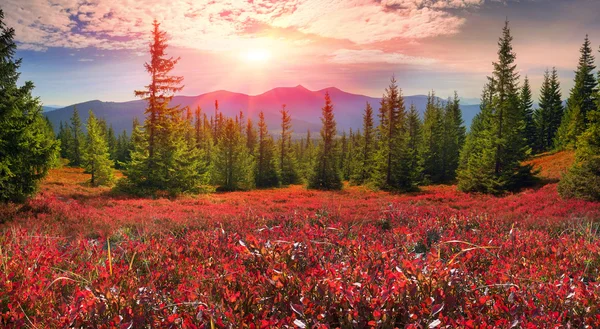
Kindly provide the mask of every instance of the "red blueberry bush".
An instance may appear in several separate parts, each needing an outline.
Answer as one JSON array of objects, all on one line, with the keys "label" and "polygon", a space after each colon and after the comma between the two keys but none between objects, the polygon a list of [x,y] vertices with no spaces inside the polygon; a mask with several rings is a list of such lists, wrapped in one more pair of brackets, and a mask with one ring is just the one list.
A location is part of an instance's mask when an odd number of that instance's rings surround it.
[{"label": "red blueberry bush", "polygon": [[19,328],[375,328],[600,328],[600,204],[559,199],[555,183],[501,198],[460,193],[452,186],[429,187],[416,194],[394,195],[351,187],[342,192],[316,192],[297,187],[282,189],[196,196],[173,199],[135,199],[110,195],[106,190],[91,189],[79,183],[87,178],[75,170],[55,170],[43,186],[43,192],[23,206],[7,205],[0,210],[5,223],[0,226],[0,327]]}]

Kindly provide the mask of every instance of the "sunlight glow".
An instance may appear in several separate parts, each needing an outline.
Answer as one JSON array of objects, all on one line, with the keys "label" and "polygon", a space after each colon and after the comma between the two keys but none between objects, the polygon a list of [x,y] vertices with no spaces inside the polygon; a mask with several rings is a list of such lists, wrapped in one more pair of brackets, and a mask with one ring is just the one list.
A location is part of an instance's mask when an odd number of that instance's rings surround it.
[{"label": "sunlight glow", "polygon": [[269,60],[272,56],[271,52],[268,50],[264,49],[260,49],[256,48],[258,49],[250,49],[246,50],[241,53],[241,58],[245,61],[253,63],[263,63]]}]

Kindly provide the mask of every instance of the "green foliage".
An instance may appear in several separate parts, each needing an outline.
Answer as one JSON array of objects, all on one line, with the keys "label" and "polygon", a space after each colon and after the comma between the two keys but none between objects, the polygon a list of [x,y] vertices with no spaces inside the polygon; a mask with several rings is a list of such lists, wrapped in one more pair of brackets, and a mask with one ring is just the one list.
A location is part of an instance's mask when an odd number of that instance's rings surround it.
[{"label": "green foliage", "polygon": [[333,105],[329,93],[325,93],[325,105],[322,109],[322,116],[321,140],[319,144],[316,157],[314,170],[309,182],[308,186],[313,189],[328,190],[339,190],[343,187],[341,175],[336,161],[337,157],[335,146],[336,124],[333,112]]},{"label": "green foliage", "polygon": [[363,135],[358,137],[359,144],[357,151],[356,160],[357,164],[353,171],[353,175],[351,178],[351,182],[358,185],[363,184],[369,181],[374,167],[374,153],[376,140],[374,122],[373,110],[370,104],[367,101],[363,117]]},{"label": "green foliage", "polygon": [[279,141],[279,173],[282,186],[283,185],[295,184],[299,182],[299,176],[297,170],[297,162],[293,151],[291,139],[292,130],[291,129],[291,117],[288,110],[285,109],[285,104],[280,112],[282,116],[281,131],[281,135]]},{"label": "green foliage", "polygon": [[91,178],[90,182],[92,186],[111,185],[114,181],[113,169],[114,163],[110,158],[109,148],[106,138],[106,133],[101,125],[94,115],[92,111],[90,111],[86,127],[87,129],[87,140],[82,157],[82,163],[87,173],[91,174]]},{"label": "green foliage", "polygon": [[458,168],[460,152],[465,142],[466,130],[462,116],[458,94],[455,91],[453,100],[449,100],[445,109],[444,116],[444,120],[442,156],[444,165],[444,171],[442,172],[441,179],[442,182],[450,182],[456,178],[456,172]]},{"label": "green foliage", "polygon": [[521,162],[527,157],[530,151],[527,145],[524,135],[525,125],[518,96],[518,76],[515,63],[516,56],[512,49],[512,38],[507,21],[499,42],[498,62],[494,63],[494,71],[484,89],[482,101],[482,110],[475,119],[466,143],[461,155],[461,162],[458,174],[458,186],[460,190],[470,192],[480,192],[494,194],[500,194],[506,191],[515,190],[534,181],[531,165],[522,166]]},{"label": "green foliage", "polygon": [[443,109],[441,104],[436,98],[434,93],[429,94],[422,128],[421,141],[418,148],[419,165],[422,171],[422,181],[424,184],[439,183],[442,181],[442,177],[446,170],[444,161],[443,146],[444,132]]},{"label": "green foliage", "polygon": [[40,180],[44,178],[58,155],[59,144],[54,138],[53,133],[50,133],[48,123],[44,118],[39,100],[31,95],[34,85],[29,81],[20,87],[16,85],[19,77],[20,59],[14,59],[16,45],[14,41],[14,29],[6,27],[4,23],[4,13],[0,9],[0,202],[13,201],[22,201],[36,191]]},{"label": "green foliage", "polygon": [[559,192],[562,197],[567,198],[576,198],[594,201],[600,201],[600,104],[598,104],[598,108],[588,113],[588,128],[579,136],[577,141],[576,162],[572,168],[563,176],[559,184]]},{"label": "green foliage", "polygon": [[71,124],[70,129],[72,137],[69,144],[68,143],[69,148],[68,155],[69,165],[75,167],[79,167],[83,165],[83,152],[85,145],[85,135],[83,132],[82,123],[78,111],[76,107],[74,107],[73,114],[70,120]]},{"label": "green foliage", "polygon": [[531,88],[528,77],[525,77],[523,85],[521,88],[519,96],[519,102],[522,113],[523,118],[525,125],[523,133],[526,140],[526,143],[532,150],[535,146],[537,141],[536,138],[536,128],[533,116],[534,112],[533,107],[532,93]]},{"label": "green foliage", "polygon": [[408,148],[408,133],[406,125],[406,114],[403,98],[393,76],[390,83],[382,100],[379,113],[378,142],[377,152],[375,156],[375,166],[371,180],[376,187],[386,190],[405,191],[414,190],[416,187],[415,174],[412,170],[410,163]]},{"label": "green foliage", "polygon": [[275,155],[275,147],[273,139],[270,135],[264,119],[264,114],[261,110],[259,114],[259,121],[258,125],[259,129],[258,134],[258,142],[255,166],[255,183],[256,187],[261,188],[276,187],[280,184]]},{"label": "green foliage", "polygon": [[122,185],[131,186],[139,193],[153,193],[158,190],[166,191],[172,194],[197,191],[208,182],[209,168],[204,156],[204,152],[192,141],[194,133],[191,121],[191,115],[183,116],[181,110],[177,107],[168,107],[174,93],[182,90],[181,82],[184,78],[169,75],[179,59],[166,58],[165,51],[166,47],[167,34],[159,29],[159,24],[154,21],[153,40],[150,47],[151,62],[145,64],[146,70],[151,74],[151,81],[144,91],[136,91],[136,95],[147,100],[148,105],[144,130],[136,127],[132,135],[131,163],[127,167],[126,173],[128,181]]},{"label": "green foliage", "polygon": [[221,136],[218,140],[214,162],[214,183],[219,186],[219,190],[227,191],[251,189],[254,186],[252,166],[253,167],[252,159],[246,147],[246,143],[240,130],[240,125],[235,123],[234,119],[227,118],[221,132]]},{"label": "green foliage", "polygon": [[567,102],[567,107],[558,132],[557,145],[562,148],[571,148],[575,147],[578,136],[586,130],[588,122],[588,113],[595,109],[595,101],[597,89],[597,82],[593,73],[595,69],[594,58],[588,36],[587,35],[580,50],[580,57],[577,69],[575,73],[575,85],[571,90],[569,98]]},{"label": "green foliage", "polygon": [[131,159],[130,154],[131,144],[130,139],[128,135],[126,130],[123,131],[117,138],[115,150],[115,167],[119,169],[124,169],[127,163],[129,163]]},{"label": "green foliage", "polygon": [[546,70],[540,94],[539,107],[534,113],[534,122],[536,130],[536,142],[533,148],[534,152],[544,152],[549,151],[554,148],[556,136],[564,114],[564,108],[562,102],[562,97],[556,68],[553,68],[552,73]]},{"label": "green foliage", "polygon": [[414,104],[411,104],[407,119],[408,145],[407,151],[408,155],[410,171],[414,176],[410,178],[414,181],[419,181],[421,178],[421,173],[422,171],[420,165],[419,148],[422,143],[423,129],[423,124],[419,116],[419,114]]},{"label": "green foliage", "polygon": [[583,161],[578,161],[561,179],[558,185],[558,193],[564,198],[574,198],[592,201],[600,201],[600,156],[595,156]]}]

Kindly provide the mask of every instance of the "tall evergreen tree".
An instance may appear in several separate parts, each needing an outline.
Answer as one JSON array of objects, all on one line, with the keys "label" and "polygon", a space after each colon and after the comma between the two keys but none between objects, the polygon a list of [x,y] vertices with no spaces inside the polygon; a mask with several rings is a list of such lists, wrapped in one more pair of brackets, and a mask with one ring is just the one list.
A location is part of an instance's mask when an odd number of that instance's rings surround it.
[{"label": "tall evergreen tree", "polygon": [[422,182],[426,184],[435,183],[440,183],[445,170],[443,159],[443,137],[444,131],[442,106],[435,96],[435,93],[431,92],[428,97],[427,105],[424,117],[422,129],[421,143],[419,146],[419,164],[422,171]]},{"label": "tall evergreen tree", "polygon": [[303,179],[308,182],[313,173],[315,156],[315,148],[311,134],[310,130],[307,130],[307,134],[306,139],[304,143],[304,147],[303,156],[301,160],[301,170]]},{"label": "tall evergreen tree", "polygon": [[322,109],[322,116],[321,140],[318,147],[314,170],[309,182],[309,188],[324,190],[339,190],[343,187],[341,176],[337,166],[336,160],[337,156],[335,148],[336,124],[333,111],[333,104],[327,91],[325,97],[325,105]]},{"label": "tall evergreen tree", "polygon": [[407,145],[408,137],[406,123],[406,112],[402,95],[393,76],[382,100],[379,117],[380,120],[378,132],[378,149],[375,162],[376,166],[372,179],[376,186],[383,189],[392,190],[411,190],[415,188],[414,173],[411,172],[409,156],[407,150]]},{"label": "tall evergreen tree", "polygon": [[534,113],[534,120],[536,131],[536,140],[534,152],[545,152],[551,150],[555,144],[556,135],[561,123],[563,117],[564,109],[562,102],[562,97],[556,69],[554,67],[551,74],[547,69],[544,75],[544,79],[540,93],[539,106]]},{"label": "tall evergreen tree", "polygon": [[532,149],[536,146],[536,129],[533,116],[534,112],[533,107],[532,93],[531,88],[527,75],[524,80],[523,86],[521,88],[519,96],[519,101],[522,113],[523,118],[525,125],[523,133],[526,140],[528,146]]},{"label": "tall evergreen tree", "polygon": [[484,99],[482,111],[475,119],[473,127],[462,155],[461,164],[458,174],[459,189],[466,191],[499,194],[507,190],[513,190],[532,182],[533,177],[531,165],[522,166],[521,162],[528,156],[530,150],[527,146],[523,133],[525,126],[519,101],[518,84],[518,75],[515,63],[516,56],[512,48],[512,38],[507,21],[504,27],[502,36],[499,41],[498,61],[494,63],[494,71],[484,93],[485,97],[489,96],[490,100]]},{"label": "tall evergreen tree", "polygon": [[16,48],[14,40],[15,32],[13,28],[8,28],[4,22],[4,13],[0,8],[0,202],[13,201],[22,201],[36,191],[39,181],[44,178],[57,155],[59,145],[53,136],[49,136],[47,124],[43,117],[41,105],[38,99],[30,95],[34,87],[32,82],[28,81],[22,86],[17,86],[21,59],[14,59]]},{"label": "tall evergreen tree", "polygon": [[445,170],[442,175],[442,182],[449,182],[455,179],[459,163],[460,152],[465,142],[466,130],[462,116],[462,112],[460,108],[460,101],[457,93],[455,91],[453,100],[449,100],[444,113],[444,141],[442,149],[444,153],[444,166]]},{"label": "tall evergreen tree", "polygon": [[239,126],[235,124],[235,120],[231,118],[227,118],[222,129],[220,138],[218,140],[214,166],[215,182],[219,187],[220,190],[230,191],[237,190],[246,190],[252,188],[254,184],[252,172],[252,160],[247,150],[245,141],[240,131]]},{"label": "tall evergreen tree", "polygon": [[121,134],[117,137],[115,157],[115,167],[119,169],[124,169],[130,161],[130,139],[128,135],[126,130],[123,130]]},{"label": "tall evergreen tree", "polygon": [[90,182],[92,186],[109,185],[114,181],[113,168],[115,163],[110,158],[109,148],[106,138],[106,134],[99,122],[95,117],[92,111],[90,111],[86,126],[87,130],[87,140],[82,158],[84,167],[87,173],[91,174],[91,178]]},{"label": "tall evergreen tree", "polygon": [[[567,198],[577,198],[592,201],[600,201],[600,92],[597,92],[596,97],[597,104],[595,109],[588,112],[588,122],[586,130],[578,137],[575,163],[562,178],[558,186],[558,191],[561,196]],[[597,79],[600,83],[600,72]]]},{"label": "tall evergreen tree", "polygon": [[352,179],[352,184],[363,184],[370,180],[374,165],[374,155],[375,137],[374,117],[373,110],[370,104],[367,101],[363,117],[363,135],[360,141],[360,145],[357,156],[358,158],[358,164]]},{"label": "tall evergreen tree", "polygon": [[61,121],[59,126],[59,130],[57,138],[60,142],[60,157],[67,159],[71,158],[71,154],[70,152],[72,148],[71,146],[73,137],[69,124],[65,124]]},{"label": "tall evergreen tree", "polygon": [[160,24],[155,20],[153,24],[154,28],[152,32],[153,39],[150,45],[151,60],[144,65],[151,78],[151,82],[144,90],[136,91],[136,96],[143,98],[148,102],[144,132],[148,137],[144,139],[147,144],[147,150],[142,150],[138,147],[134,147],[134,152],[141,152],[133,157],[127,171],[128,179],[137,187],[147,191],[164,190],[174,194],[196,190],[206,183],[208,178],[208,166],[199,150],[186,139],[191,133],[192,127],[190,122],[178,106],[170,107],[169,105],[174,93],[182,90],[183,77],[169,75],[180,58],[175,59],[166,57],[167,39],[166,33],[159,28]]},{"label": "tall evergreen tree", "polygon": [[76,107],[74,107],[73,114],[70,120],[71,124],[70,129],[72,133],[72,138],[70,146],[70,151],[67,153],[72,157],[69,160],[69,166],[82,166],[83,162],[82,156],[85,143],[85,135],[83,131],[82,124],[78,111]]},{"label": "tall evergreen tree", "polygon": [[276,164],[275,149],[273,138],[269,134],[267,125],[264,118],[264,114],[261,110],[259,114],[257,152],[255,166],[255,183],[257,187],[261,188],[274,187],[279,186],[279,177]]},{"label": "tall evergreen tree", "polygon": [[279,142],[279,170],[282,185],[297,184],[299,179],[296,167],[296,160],[293,153],[291,138],[292,131],[291,128],[291,117],[284,104],[281,111],[280,109],[280,114],[282,115],[281,130],[281,134]]},{"label": "tall evergreen tree", "polygon": [[408,143],[407,148],[409,163],[410,172],[413,173],[412,180],[416,182],[421,178],[421,170],[419,158],[419,148],[422,143],[422,138],[423,124],[419,116],[419,114],[414,104],[411,104],[407,119]]},{"label": "tall evergreen tree", "polygon": [[254,126],[253,121],[249,118],[248,118],[245,131],[246,133],[246,141],[247,147],[250,153],[254,155],[255,153],[258,142],[258,134]]},{"label": "tall evergreen tree", "polygon": [[573,148],[579,135],[586,130],[588,119],[587,115],[591,111],[595,109],[595,100],[597,88],[597,82],[594,76],[595,65],[590,42],[587,34],[580,50],[580,57],[577,69],[575,73],[575,84],[570,93],[567,103],[567,107],[565,112],[559,129],[557,142],[559,147],[564,148]]}]

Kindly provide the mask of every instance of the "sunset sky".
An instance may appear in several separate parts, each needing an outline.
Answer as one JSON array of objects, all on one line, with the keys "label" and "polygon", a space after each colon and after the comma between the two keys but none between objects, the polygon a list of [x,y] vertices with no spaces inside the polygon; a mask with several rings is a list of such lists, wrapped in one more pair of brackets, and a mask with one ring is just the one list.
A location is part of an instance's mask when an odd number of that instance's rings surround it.
[{"label": "sunset sky", "polygon": [[576,67],[579,48],[587,32],[596,51],[600,42],[600,1],[594,0],[272,0],[217,1],[173,0],[135,1],[131,0],[0,0],[0,6],[4,11],[6,24],[15,28],[19,47],[18,56],[23,58],[21,80],[32,80],[36,86],[35,94],[47,105],[67,105],[88,100],[123,101],[134,99],[132,90],[141,88],[149,81],[142,65],[146,60],[152,20],[156,17],[170,36],[169,55],[182,56],[175,73],[185,76],[184,95],[194,95],[221,89],[258,95],[274,87],[302,85],[312,90],[333,86],[349,92],[380,96],[393,73],[406,95],[423,94],[434,88],[439,96],[447,97],[456,89],[463,98],[478,98],[486,76],[490,73],[496,55],[497,41],[506,18],[510,19],[519,71],[530,77],[537,96],[544,69],[554,66],[558,68],[565,97],[572,85],[573,71]]}]

